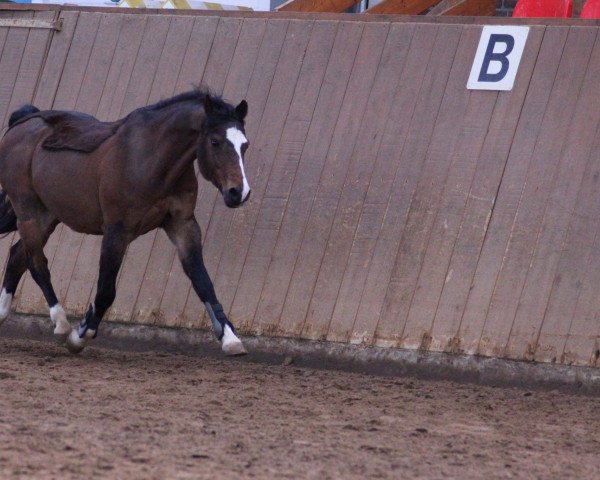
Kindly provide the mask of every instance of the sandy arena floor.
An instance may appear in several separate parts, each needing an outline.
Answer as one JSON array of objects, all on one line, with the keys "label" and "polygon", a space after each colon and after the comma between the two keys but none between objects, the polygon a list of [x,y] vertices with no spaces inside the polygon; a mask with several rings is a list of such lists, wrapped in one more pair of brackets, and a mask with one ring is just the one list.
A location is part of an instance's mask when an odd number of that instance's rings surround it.
[{"label": "sandy arena floor", "polygon": [[59,479],[83,478],[146,479],[206,478],[311,479],[422,478],[430,479],[505,478],[543,479],[600,478],[600,398],[419,380],[408,378],[384,378],[349,373],[300,369],[293,365],[268,366],[227,359],[216,359],[156,353],[129,353],[91,348],[75,357],[54,344],[1,338],[0,343],[0,479],[24,478]]}]

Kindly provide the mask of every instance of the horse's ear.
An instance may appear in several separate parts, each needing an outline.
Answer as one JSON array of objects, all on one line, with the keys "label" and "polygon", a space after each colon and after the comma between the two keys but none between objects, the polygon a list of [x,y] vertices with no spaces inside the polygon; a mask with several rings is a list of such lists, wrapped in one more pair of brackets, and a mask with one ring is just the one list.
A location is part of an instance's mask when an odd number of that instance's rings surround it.
[{"label": "horse's ear", "polygon": [[248,105],[246,101],[247,100],[242,100],[239,105],[237,105],[235,109],[236,115],[240,121],[244,121],[245,118],[248,112]]},{"label": "horse's ear", "polygon": [[205,113],[207,116],[211,114],[213,110],[213,102],[211,97],[208,93],[205,97],[204,102],[204,107]]}]

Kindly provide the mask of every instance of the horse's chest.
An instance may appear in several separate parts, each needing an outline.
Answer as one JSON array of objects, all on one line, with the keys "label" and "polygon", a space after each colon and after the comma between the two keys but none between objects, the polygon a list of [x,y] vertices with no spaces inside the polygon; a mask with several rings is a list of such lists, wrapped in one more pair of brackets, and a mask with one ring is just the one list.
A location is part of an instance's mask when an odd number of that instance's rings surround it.
[{"label": "horse's chest", "polygon": [[155,203],[143,213],[137,226],[137,234],[141,235],[161,226],[163,223],[165,218],[169,211],[169,204],[168,200],[163,200]]}]

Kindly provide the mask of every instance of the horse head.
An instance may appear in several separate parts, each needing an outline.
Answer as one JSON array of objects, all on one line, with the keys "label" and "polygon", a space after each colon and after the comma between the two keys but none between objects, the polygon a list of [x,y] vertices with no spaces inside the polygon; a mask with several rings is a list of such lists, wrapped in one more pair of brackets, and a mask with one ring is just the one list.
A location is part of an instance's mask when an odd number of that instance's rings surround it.
[{"label": "horse head", "polygon": [[207,94],[204,103],[204,126],[199,142],[197,155],[200,171],[204,178],[215,185],[223,196],[225,204],[231,208],[236,208],[248,200],[251,191],[244,170],[244,156],[249,144],[245,134],[244,121],[249,107],[244,99],[236,108]]}]

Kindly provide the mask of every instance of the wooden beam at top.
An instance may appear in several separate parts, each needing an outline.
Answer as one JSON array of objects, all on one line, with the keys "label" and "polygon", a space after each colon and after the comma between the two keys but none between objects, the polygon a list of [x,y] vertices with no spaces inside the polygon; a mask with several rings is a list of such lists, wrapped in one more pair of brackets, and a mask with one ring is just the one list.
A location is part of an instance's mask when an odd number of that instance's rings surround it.
[{"label": "wooden beam at top", "polygon": [[421,13],[439,1],[440,0],[384,0],[381,2],[366,10],[365,13],[376,14],[393,14],[416,15]]},{"label": "wooden beam at top", "polygon": [[470,16],[492,16],[495,14],[496,4],[496,0],[443,0],[428,12],[427,15]]},{"label": "wooden beam at top", "polygon": [[324,12],[339,13],[343,12],[357,3],[360,0],[290,0],[276,8],[277,11],[297,12]]}]

